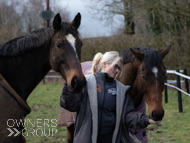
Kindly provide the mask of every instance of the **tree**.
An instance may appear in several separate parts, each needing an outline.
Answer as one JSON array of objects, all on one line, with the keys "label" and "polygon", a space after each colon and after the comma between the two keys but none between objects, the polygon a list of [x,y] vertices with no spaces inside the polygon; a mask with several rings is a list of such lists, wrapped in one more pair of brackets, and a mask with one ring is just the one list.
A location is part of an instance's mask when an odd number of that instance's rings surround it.
[{"label": "tree", "polygon": [[142,3],[141,8],[143,7],[148,10],[147,11],[150,27],[150,28],[155,34],[159,34],[163,32],[165,30],[171,31],[177,33],[179,33],[186,29],[186,31],[188,26],[187,24],[190,19],[190,11],[188,10],[190,5],[189,4],[189,0],[173,0],[169,1],[159,0],[145,0],[143,4]]},{"label": "tree", "polygon": [[[162,33],[163,30],[162,29],[161,23],[162,15],[160,12],[160,8],[158,7],[149,7],[151,8],[147,8],[148,18],[150,26],[150,27],[155,34],[159,34]],[[158,1],[160,0],[151,0],[153,1],[149,1],[151,5],[155,5],[160,2]]]},{"label": "tree", "polygon": [[[23,34],[28,33],[32,31],[40,28],[45,27],[45,22],[42,18],[41,15],[41,11],[45,9],[46,9],[46,1],[42,0],[23,0],[25,1],[15,0],[9,1],[5,0],[1,0],[0,3],[0,32],[1,30],[0,37],[0,43],[1,43],[8,40]],[[66,6],[62,6],[60,5],[58,6],[55,0],[53,1],[51,0],[50,3],[51,9],[54,13],[55,14],[59,12],[62,17],[63,21],[70,21],[70,14]]]},{"label": "tree", "polygon": [[56,0],[53,1],[51,0],[51,9],[53,10],[54,14],[60,13],[61,19],[62,17],[62,21],[69,22],[71,21],[70,14],[69,10],[68,9],[67,4],[66,6],[60,5],[61,0],[58,1]]},{"label": "tree", "polygon": [[0,3],[0,32],[1,30],[0,37],[0,42],[3,42],[7,40],[8,39],[14,38],[19,32],[21,30],[20,26],[20,22],[21,23],[19,14],[17,12],[16,7],[14,7],[14,4],[16,3],[7,3],[7,1],[5,0],[1,0]]},{"label": "tree", "polygon": [[133,34],[136,32],[134,31],[135,27],[133,13],[133,9],[132,4],[133,6],[133,0],[92,0],[94,1],[89,0],[85,0],[85,1],[88,5],[90,9],[90,13],[91,11],[94,15],[94,18],[101,20],[106,20],[106,24],[112,21],[113,21],[113,17],[116,15],[122,15],[124,18],[124,29],[123,33],[126,34]]},{"label": "tree", "polygon": [[137,26],[138,21],[142,21],[142,19],[144,19],[142,24],[141,22],[140,25],[146,25],[147,29],[148,32],[152,32],[156,34],[161,34],[164,30],[168,30],[176,33],[180,33],[180,32],[185,30],[189,30],[190,22],[190,0],[173,0],[169,1],[161,0],[94,0],[92,1],[88,0],[84,0],[88,5],[90,9],[90,11],[94,14],[94,18],[96,18],[100,20],[105,20],[109,23],[111,21],[112,21],[114,15],[122,15],[124,18],[124,26],[123,33],[128,34],[134,34],[139,24]]}]

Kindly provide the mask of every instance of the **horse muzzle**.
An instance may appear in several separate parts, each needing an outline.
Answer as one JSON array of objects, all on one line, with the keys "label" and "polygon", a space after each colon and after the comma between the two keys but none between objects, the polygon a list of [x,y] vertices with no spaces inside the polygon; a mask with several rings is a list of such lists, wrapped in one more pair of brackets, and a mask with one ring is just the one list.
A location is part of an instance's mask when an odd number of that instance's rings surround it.
[{"label": "horse muzzle", "polygon": [[153,110],[152,113],[152,117],[154,121],[161,121],[163,119],[164,115],[164,110],[161,111],[163,112],[159,114],[155,112],[157,111]]},{"label": "horse muzzle", "polygon": [[78,76],[74,76],[71,80],[70,86],[69,87],[69,91],[73,93],[81,93],[83,88],[86,84],[86,80],[84,76],[83,80],[80,80],[76,77]]}]

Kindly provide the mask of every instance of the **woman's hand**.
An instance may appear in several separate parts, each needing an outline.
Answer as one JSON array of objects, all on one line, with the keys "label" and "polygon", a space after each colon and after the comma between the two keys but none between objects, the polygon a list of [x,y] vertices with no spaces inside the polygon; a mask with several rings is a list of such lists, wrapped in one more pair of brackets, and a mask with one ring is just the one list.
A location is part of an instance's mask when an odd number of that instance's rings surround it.
[{"label": "woman's hand", "polygon": [[162,121],[155,121],[151,119],[149,119],[149,123],[152,124],[158,124]]}]

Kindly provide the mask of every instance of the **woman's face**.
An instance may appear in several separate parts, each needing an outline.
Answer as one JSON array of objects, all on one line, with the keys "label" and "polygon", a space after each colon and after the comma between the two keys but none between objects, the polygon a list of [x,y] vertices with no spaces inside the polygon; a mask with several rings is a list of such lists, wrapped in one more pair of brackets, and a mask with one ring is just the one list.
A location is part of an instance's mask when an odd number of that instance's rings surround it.
[{"label": "woman's face", "polygon": [[120,60],[114,65],[111,64],[113,63],[109,63],[103,62],[103,66],[102,71],[103,72],[107,73],[109,78],[115,78],[118,73],[119,71],[120,73],[121,67],[121,61]]}]

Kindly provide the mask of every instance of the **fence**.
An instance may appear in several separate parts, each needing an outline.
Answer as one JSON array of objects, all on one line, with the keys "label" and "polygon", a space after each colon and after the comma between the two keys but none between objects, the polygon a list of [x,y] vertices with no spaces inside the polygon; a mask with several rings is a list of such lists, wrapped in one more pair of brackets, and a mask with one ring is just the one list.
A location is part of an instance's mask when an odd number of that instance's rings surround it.
[{"label": "fence", "polygon": [[63,77],[60,75],[60,73],[53,71],[55,70],[50,70],[46,76],[44,77],[42,81],[44,82],[42,83],[48,82],[44,80],[46,79],[44,78],[58,78],[56,79],[60,78],[59,79]]},{"label": "fence", "polygon": [[[187,95],[190,96],[189,91],[189,87],[188,80],[190,80],[190,77],[188,76],[187,75],[187,71],[186,69],[182,70],[176,69],[176,71],[174,70],[167,70],[167,74],[175,74],[176,76],[176,80],[167,80],[167,79],[166,77],[165,86],[165,103],[168,103],[167,88],[167,86],[171,87],[177,90],[178,90],[178,100],[179,112],[183,112],[182,102],[181,93],[182,92]],[[181,89],[181,82],[185,82],[186,92]],[[167,83],[177,83],[177,86],[171,85]],[[180,78],[181,77],[182,77],[186,79],[181,81]],[[185,73],[183,74],[180,73]]]},{"label": "fence", "polygon": [[[174,70],[167,70],[167,74],[175,74],[176,76],[176,80],[167,80],[167,77],[166,79],[164,84],[165,84],[164,90],[165,92],[165,103],[168,103],[167,87],[168,86],[177,90],[178,90],[178,100],[179,112],[183,112],[182,102],[181,93],[181,92],[189,96],[190,96],[189,91],[189,85],[188,80],[190,80],[190,77],[188,76],[187,75],[187,71],[186,69],[182,70],[176,69],[176,71]],[[44,77],[49,78],[62,78],[62,76],[58,75],[47,75]],[[185,84],[186,92],[181,89],[181,82],[185,82]],[[177,83],[177,86],[175,86],[168,83]],[[184,78],[186,79],[184,80],[180,80],[180,76]],[[55,71],[51,70],[49,72],[51,73]],[[44,84],[45,83],[45,79],[43,79]],[[180,73],[185,73],[183,74]]]}]

